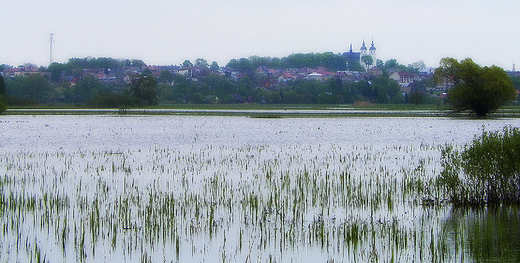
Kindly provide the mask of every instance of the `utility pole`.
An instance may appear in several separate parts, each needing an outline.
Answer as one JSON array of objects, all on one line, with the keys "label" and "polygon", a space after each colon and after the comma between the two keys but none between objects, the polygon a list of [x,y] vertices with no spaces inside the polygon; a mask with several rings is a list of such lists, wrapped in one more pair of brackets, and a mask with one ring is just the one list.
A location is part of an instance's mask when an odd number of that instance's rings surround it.
[{"label": "utility pole", "polygon": [[50,36],[50,41],[49,39],[50,45],[50,64],[54,63],[53,62],[53,50],[52,46],[54,41],[53,40],[53,33],[51,33]]}]

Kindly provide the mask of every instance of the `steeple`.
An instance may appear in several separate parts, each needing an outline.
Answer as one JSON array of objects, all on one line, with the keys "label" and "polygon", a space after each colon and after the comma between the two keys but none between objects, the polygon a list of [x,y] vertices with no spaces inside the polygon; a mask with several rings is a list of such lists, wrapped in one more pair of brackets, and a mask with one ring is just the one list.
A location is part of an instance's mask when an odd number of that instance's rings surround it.
[{"label": "steeple", "polygon": [[365,43],[365,40],[363,39],[362,47],[359,49],[361,50],[364,51],[362,50],[367,50]]},{"label": "steeple", "polygon": [[367,46],[366,48],[364,37],[363,40],[362,47],[360,49],[360,57],[362,57],[366,55],[367,55]]},{"label": "steeple", "polygon": [[376,49],[374,45],[373,38],[372,41],[371,46],[369,50],[372,50],[370,51],[374,50],[375,52]]},{"label": "steeple", "polygon": [[353,51],[352,44],[350,44],[350,48],[349,52],[352,53]]}]

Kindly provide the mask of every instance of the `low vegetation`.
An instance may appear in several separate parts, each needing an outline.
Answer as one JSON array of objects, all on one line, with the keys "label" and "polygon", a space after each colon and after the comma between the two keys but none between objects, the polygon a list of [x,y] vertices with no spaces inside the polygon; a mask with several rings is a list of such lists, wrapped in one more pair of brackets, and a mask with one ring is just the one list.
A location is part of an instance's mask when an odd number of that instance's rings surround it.
[{"label": "low vegetation", "polygon": [[4,112],[6,110],[6,106],[1,97],[0,98],[0,114]]},{"label": "low vegetation", "polygon": [[504,127],[502,131],[491,132],[483,131],[481,136],[474,139],[471,145],[467,145],[461,152],[448,145],[442,151],[443,162],[442,162],[443,170],[437,182],[448,191],[450,200],[457,205],[486,205],[508,203],[520,204],[520,161],[520,128]]},{"label": "low vegetation", "polygon": [[128,97],[126,96],[115,94],[100,94],[96,96],[89,102],[89,107],[108,108],[120,108],[133,107],[138,105],[139,104],[137,99]]}]

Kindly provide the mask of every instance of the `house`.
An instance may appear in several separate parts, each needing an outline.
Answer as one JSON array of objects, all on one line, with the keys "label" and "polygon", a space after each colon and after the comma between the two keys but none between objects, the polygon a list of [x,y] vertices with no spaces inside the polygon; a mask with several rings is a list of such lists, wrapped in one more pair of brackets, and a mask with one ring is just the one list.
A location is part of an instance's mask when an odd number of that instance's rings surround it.
[{"label": "house", "polygon": [[71,86],[73,86],[78,82],[78,78],[75,76],[64,76],[63,78],[62,76],[62,81],[67,82],[71,84]]},{"label": "house", "polygon": [[323,80],[322,74],[315,72],[312,73],[307,75],[306,79],[309,80],[315,80],[320,82],[324,81]]},{"label": "house", "polygon": [[107,75],[105,74],[101,74],[97,73],[99,74],[94,74],[94,75],[98,80],[102,80],[106,79]]},{"label": "house", "polygon": [[22,67],[14,68],[8,68],[4,70],[4,77],[27,76],[25,75],[34,74],[38,74],[42,76],[45,75],[49,75],[49,73],[47,72],[39,72],[39,69],[35,67],[26,67],[20,66]]},{"label": "house", "polygon": [[381,68],[377,67],[373,67],[367,70],[367,74],[369,74],[375,77],[380,77],[382,76],[382,72],[383,72]]},{"label": "house", "polygon": [[286,72],[284,73],[283,73],[278,77],[278,81],[279,83],[293,80],[297,79],[291,74]]},{"label": "house", "polygon": [[420,80],[420,76],[414,73],[404,72],[405,71],[401,71],[399,72],[395,72],[389,76],[391,78],[397,81],[402,88],[407,86],[417,80]]}]

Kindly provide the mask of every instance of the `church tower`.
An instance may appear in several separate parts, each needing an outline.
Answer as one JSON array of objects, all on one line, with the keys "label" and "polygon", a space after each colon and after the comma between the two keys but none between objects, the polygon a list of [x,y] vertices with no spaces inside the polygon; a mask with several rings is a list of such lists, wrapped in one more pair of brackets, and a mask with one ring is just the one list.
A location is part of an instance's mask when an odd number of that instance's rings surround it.
[{"label": "church tower", "polygon": [[361,48],[360,49],[360,57],[362,57],[366,55],[367,55],[367,47],[366,47],[364,39],[363,38],[363,43]]},{"label": "church tower", "polygon": [[[365,69],[368,69],[376,66],[377,62],[376,54],[376,50],[373,39],[370,48],[367,48],[364,38],[363,39],[362,45],[359,52],[354,52],[352,46],[352,44],[350,44],[350,48],[348,52],[344,52],[343,55],[347,61],[347,69],[351,66],[353,61],[357,61],[359,62],[361,66],[365,67]],[[371,57],[373,61],[371,65],[365,65],[362,60],[361,58],[367,55],[371,56]]]},{"label": "church tower", "polygon": [[374,45],[373,38],[372,40],[371,47],[369,49],[369,55],[372,57],[373,61],[372,67],[375,67],[373,66],[377,65],[376,50],[375,46]]}]

